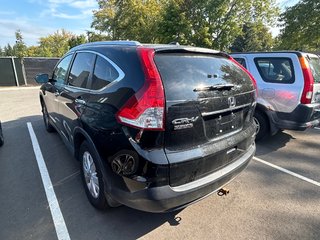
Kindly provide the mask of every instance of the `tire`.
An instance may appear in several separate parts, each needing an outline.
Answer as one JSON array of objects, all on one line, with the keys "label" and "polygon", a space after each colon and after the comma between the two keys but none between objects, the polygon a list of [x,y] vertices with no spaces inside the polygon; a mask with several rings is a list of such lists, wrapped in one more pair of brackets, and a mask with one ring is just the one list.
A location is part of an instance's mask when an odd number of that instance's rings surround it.
[{"label": "tire", "polygon": [[91,204],[96,208],[100,210],[104,210],[110,207],[107,200],[105,192],[105,185],[102,176],[102,167],[97,159],[98,157],[96,152],[90,145],[86,140],[80,146],[79,156],[81,177],[82,177],[83,183],[87,197]]},{"label": "tire", "polygon": [[256,135],[256,141],[259,141],[266,137],[270,134],[269,127],[269,123],[267,118],[265,115],[258,111],[255,111],[254,116],[254,121],[257,126]]},{"label": "tire", "polygon": [[47,109],[44,103],[42,101],[42,110],[43,118],[46,130],[47,130],[47,132],[51,133],[55,131],[54,127],[51,124],[49,120],[49,115],[47,111]]}]

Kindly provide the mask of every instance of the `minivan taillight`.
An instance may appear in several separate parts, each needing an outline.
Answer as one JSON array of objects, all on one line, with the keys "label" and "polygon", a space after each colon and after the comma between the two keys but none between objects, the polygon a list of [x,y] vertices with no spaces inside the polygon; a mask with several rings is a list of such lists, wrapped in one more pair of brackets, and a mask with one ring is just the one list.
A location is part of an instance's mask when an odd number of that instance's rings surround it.
[{"label": "minivan taillight", "polygon": [[299,61],[301,66],[304,78],[304,85],[303,92],[301,98],[301,103],[304,104],[310,104],[312,99],[313,93],[313,89],[314,79],[308,62],[305,57],[301,56],[303,57],[299,57]]},{"label": "minivan taillight", "polygon": [[164,131],[164,117],[165,99],[164,90],[161,78],[153,59],[155,54],[154,49],[147,48],[141,47],[137,48],[141,61],[145,77],[145,82],[142,88],[127,101],[124,106],[120,109],[116,115],[119,122],[133,127],[145,130],[153,130]]},{"label": "minivan taillight", "polygon": [[243,66],[233,58],[230,56],[229,55],[229,59],[238,66],[244,71],[247,73],[251,80],[253,84],[256,91],[256,98],[258,93],[257,83],[255,79],[251,73]]}]

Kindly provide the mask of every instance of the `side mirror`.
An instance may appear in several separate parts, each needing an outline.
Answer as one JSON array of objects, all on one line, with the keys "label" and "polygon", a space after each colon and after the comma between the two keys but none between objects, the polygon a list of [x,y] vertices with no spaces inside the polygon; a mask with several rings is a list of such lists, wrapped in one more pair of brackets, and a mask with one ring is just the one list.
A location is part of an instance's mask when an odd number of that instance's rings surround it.
[{"label": "side mirror", "polygon": [[40,84],[47,83],[49,81],[49,77],[48,74],[45,74],[44,73],[36,75],[35,80],[36,82]]}]

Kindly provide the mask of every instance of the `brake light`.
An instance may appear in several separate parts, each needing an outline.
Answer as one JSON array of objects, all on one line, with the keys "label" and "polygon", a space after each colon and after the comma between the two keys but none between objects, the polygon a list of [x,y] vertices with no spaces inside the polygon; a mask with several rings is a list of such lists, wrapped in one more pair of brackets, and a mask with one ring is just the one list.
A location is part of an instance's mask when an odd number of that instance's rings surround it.
[{"label": "brake light", "polygon": [[305,58],[305,57],[301,56],[303,57],[299,57],[299,61],[301,66],[304,78],[304,85],[303,92],[301,98],[301,103],[304,104],[310,104],[312,99],[313,93],[313,89],[314,79],[308,62]]},{"label": "brake light", "polygon": [[248,74],[253,84],[256,91],[256,98],[258,93],[257,83],[255,79],[251,73],[244,67],[238,62],[233,58],[230,56],[229,55],[229,59],[238,66],[244,71]]},{"label": "brake light", "polygon": [[119,122],[130,126],[145,130],[153,130],[164,131],[164,118],[165,98],[163,86],[160,75],[155,64],[153,59],[155,53],[153,49],[141,47],[137,47],[138,51],[142,65],[145,77],[145,82],[142,88],[126,102],[124,106],[120,109],[116,115]]}]

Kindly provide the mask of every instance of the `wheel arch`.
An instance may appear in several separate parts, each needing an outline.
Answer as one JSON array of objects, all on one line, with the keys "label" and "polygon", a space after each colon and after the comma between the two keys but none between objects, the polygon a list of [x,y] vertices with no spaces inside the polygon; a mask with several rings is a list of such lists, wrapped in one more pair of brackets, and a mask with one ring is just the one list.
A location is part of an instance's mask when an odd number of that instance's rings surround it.
[{"label": "wheel arch", "polygon": [[74,155],[77,160],[79,156],[78,156],[81,144],[86,140],[94,149],[97,153],[99,153],[98,152],[91,138],[87,132],[83,129],[79,127],[76,127],[73,134],[73,139],[74,151]]},{"label": "wheel arch", "polygon": [[257,111],[266,117],[267,121],[269,124],[269,130],[271,135],[273,135],[277,133],[279,129],[276,127],[272,119],[272,114],[264,105],[257,103],[255,110],[256,111]]}]

